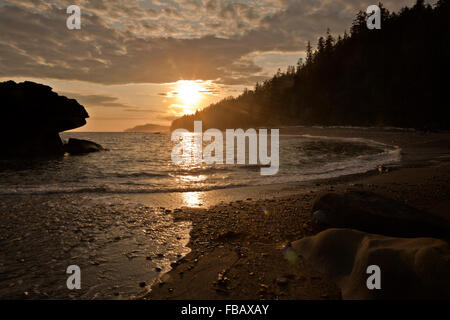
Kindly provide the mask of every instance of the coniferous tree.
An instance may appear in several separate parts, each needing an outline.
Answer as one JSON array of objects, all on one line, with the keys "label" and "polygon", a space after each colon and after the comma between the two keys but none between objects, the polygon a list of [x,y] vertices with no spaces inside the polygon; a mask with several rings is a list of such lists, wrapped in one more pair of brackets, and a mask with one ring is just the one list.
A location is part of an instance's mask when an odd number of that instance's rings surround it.
[{"label": "coniferous tree", "polygon": [[172,128],[192,129],[194,119],[204,121],[204,128],[229,128],[280,125],[335,125],[392,126],[450,130],[450,122],[448,90],[448,76],[450,72],[450,0],[439,0],[434,7],[419,0],[412,8],[404,8],[398,13],[391,13],[380,4],[382,19],[382,30],[367,30],[364,11],[357,14],[352,26],[350,35],[346,32],[335,41],[328,30],[325,38],[320,36],[315,52],[308,40],[305,61],[299,60],[296,68],[290,65],[284,73],[280,68],[273,78],[256,84],[254,90],[246,90],[238,98],[228,97],[193,115],[189,115],[173,121]]},{"label": "coniferous tree", "polygon": [[323,37],[321,37],[318,39],[317,50],[317,54],[320,55],[325,51],[325,41]]},{"label": "coniferous tree", "polygon": [[327,30],[327,34],[325,42],[325,48],[327,52],[330,52],[334,46],[335,40],[331,34],[329,27]]},{"label": "coniferous tree", "polygon": [[306,49],[306,65],[311,65],[313,61],[313,53],[310,41],[308,41]]}]

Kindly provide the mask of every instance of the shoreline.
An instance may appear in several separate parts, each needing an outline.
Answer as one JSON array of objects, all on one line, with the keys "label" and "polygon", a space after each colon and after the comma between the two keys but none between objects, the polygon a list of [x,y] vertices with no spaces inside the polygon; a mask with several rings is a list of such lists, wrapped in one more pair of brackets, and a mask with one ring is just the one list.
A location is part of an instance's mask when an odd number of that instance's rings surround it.
[{"label": "shoreline", "polygon": [[[262,186],[251,186],[199,192],[176,193],[181,201],[175,202],[173,194],[123,194],[105,197],[98,194],[1,195],[0,213],[6,222],[0,240],[4,249],[0,252],[5,262],[0,267],[9,276],[1,279],[5,286],[0,295],[6,297],[33,299],[57,297],[71,299],[81,298],[126,299],[131,297],[144,299],[340,299],[340,292],[335,284],[316,271],[303,259],[282,251],[288,243],[322,231],[311,219],[311,207],[316,196],[324,192],[337,192],[349,190],[366,190],[389,196],[431,213],[448,218],[450,187],[450,133],[424,134],[416,132],[380,131],[346,129],[284,128],[284,133],[365,138],[402,147],[402,162],[388,167],[389,172],[381,174],[376,170],[333,178]],[[78,262],[88,277],[85,284],[88,291],[79,294],[68,292],[65,286],[65,268],[69,262]],[[181,239],[159,240],[154,226],[162,221],[166,225],[179,225]],[[170,254],[167,244],[179,242],[179,247]],[[147,216],[148,208],[153,208],[158,219]],[[98,274],[105,279],[106,283],[98,283]],[[114,216],[120,213],[121,220]],[[151,233],[141,232],[146,228]],[[179,204],[189,203],[188,207]]]},{"label": "shoreline", "polygon": [[[397,146],[401,148],[401,162],[386,166],[391,170],[404,167],[420,167],[433,165],[442,162],[450,161],[450,132],[434,133],[424,133],[419,131],[401,130],[397,128],[351,128],[292,127],[280,128],[280,134],[315,136],[329,138],[361,138],[374,141],[392,146]],[[162,207],[172,210],[185,206],[206,208],[212,205],[216,205],[222,202],[228,202],[248,199],[246,198],[259,199],[270,198],[274,195],[283,196],[300,192],[306,188],[315,188],[317,182],[349,180],[368,175],[377,174],[377,169],[365,172],[348,174],[336,177],[316,179],[298,182],[286,182],[269,185],[247,186],[228,187],[204,191],[190,191],[182,192],[121,194],[116,197],[157,207]],[[99,195],[104,198],[111,198],[115,195]]]},{"label": "shoreline", "polygon": [[[415,207],[450,220],[447,209],[450,204],[448,183],[450,176],[450,163],[436,166],[417,168],[402,168],[386,174],[374,174],[321,184],[318,191],[308,190],[291,196],[277,197],[273,199],[251,201],[238,201],[211,207],[210,209],[184,208],[174,213],[175,221],[191,221],[192,225],[191,235],[188,247],[192,250],[189,254],[173,265],[173,269],[156,282],[149,293],[141,293],[137,298],[150,299],[238,299],[340,299],[340,292],[334,284],[309,266],[307,262],[300,257],[296,257],[294,263],[289,262],[289,256],[283,255],[283,248],[290,242],[316,234],[323,230],[312,221],[311,216],[312,203],[317,195],[324,192],[337,192],[353,190],[362,191],[369,191],[403,201]],[[420,183],[424,177],[430,177],[431,181]],[[221,276],[228,279],[221,283]]]},{"label": "shoreline", "polygon": [[[394,142],[402,148],[402,162],[382,174],[375,170],[364,173],[283,186],[283,191],[289,190],[289,195],[272,195],[272,198],[238,200],[214,205],[208,208],[183,208],[173,213],[175,221],[189,221],[193,224],[188,245],[192,252],[171,266],[172,270],[165,274],[146,292],[142,292],[135,298],[157,300],[174,299],[203,300],[214,299],[301,299],[314,300],[329,299],[334,300],[341,299],[340,289],[334,283],[318,272],[302,257],[293,255],[285,249],[290,242],[319,233],[324,229],[315,224],[311,217],[311,208],[317,195],[328,192],[369,191],[401,201],[411,206],[450,220],[447,209],[450,205],[450,169],[449,134],[425,134],[414,132],[389,133],[383,132],[378,135],[368,131],[365,135],[376,141],[385,143]],[[333,129],[345,136],[354,136],[354,129]],[[308,134],[317,130],[323,133],[321,128],[302,128]]]}]

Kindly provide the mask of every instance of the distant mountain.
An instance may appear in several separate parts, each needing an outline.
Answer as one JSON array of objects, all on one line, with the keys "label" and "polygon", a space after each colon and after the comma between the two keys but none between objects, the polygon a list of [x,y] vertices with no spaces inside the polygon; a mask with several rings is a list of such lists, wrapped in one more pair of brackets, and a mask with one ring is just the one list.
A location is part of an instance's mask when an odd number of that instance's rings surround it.
[{"label": "distant mountain", "polygon": [[426,5],[423,0],[418,0],[413,7],[401,9],[399,13],[390,13],[380,4],[382,19],[381,30],[369,30],[366,25],[367,15],[364,11],[358,12],[349,32],[335,39],[329,31],[324,37],[320,37],[315,51],[308,42],[306,60],[300,59],[297,66],[290,66],[284,73],[280,70],[273,78],[257,84],[253,90],[246,90],[237,98],[229,97],[192,115],[187,115],[172,121],[172,129],[181,128],[192,130],[194,120],[203,120],[203,128],[240,128],[287,125],[339,125],[408,127],[422,129],[450,129],[449,94],[448,83],[450,72],[450,0],[438,0],[435,6]]},{"label": "distant mountain", "polygon": [[144,124],[146,125],[141,125],[128,129],[125,130],[125,132],[168,132],[170,128],[168,126],[164,126],[152,124]]}]

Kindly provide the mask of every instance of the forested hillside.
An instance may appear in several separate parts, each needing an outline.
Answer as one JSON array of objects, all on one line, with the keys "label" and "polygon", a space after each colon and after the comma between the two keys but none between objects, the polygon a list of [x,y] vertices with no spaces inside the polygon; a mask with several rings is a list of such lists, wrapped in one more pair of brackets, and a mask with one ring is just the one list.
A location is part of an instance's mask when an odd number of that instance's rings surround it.
[{"label": "forested hillside", "polygon": [[433,7],[420,0],[412,7],[403,9],[397,13],[391,13],[380,5],[382,9],[382,30],[369,30],[366,25],[366,15],[363,11],[358,13],[349,31],[335,39],[328,30],[326,35],[319,38],[314,50],[308,42],[306,59],[299,61],[297,66],[291,66],[284,72],[280,71],[269,80],[257,84],[253,90],[247,90],[235,98],[227,98],[196,113],[173,121],[171,129],[180,128],[192,129],[194,120],[202,120],[204,128],[226,128],[286,125],[344,125],[367,126],[389,126],[440,129],[450,129],[449,113],[450,31],[450,0],[441,0]]}]

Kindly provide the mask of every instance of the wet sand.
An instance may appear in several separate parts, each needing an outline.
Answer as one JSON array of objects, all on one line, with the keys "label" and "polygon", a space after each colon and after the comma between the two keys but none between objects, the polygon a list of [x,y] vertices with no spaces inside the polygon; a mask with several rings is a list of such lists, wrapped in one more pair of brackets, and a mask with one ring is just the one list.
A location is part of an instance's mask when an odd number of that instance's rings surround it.
[{"label": "wet sand", "polygon": [[[148,285],[162,273],[170,270],[170,264],[189,252],[186,246],[189,239],[190,222],[173,223],[173,218],[163,210],[140,205],[120,203],[96,203],[91,200],[92,195],[74,194],[66,195],[54,194],[52,195],[33,195],[1,196],[0,207],[0,293],[0,299],[128,299]],[[81,290],[68,290],[66,283],[70,275],[65,273],[69,265],[79,266],[81,270]]]}]

